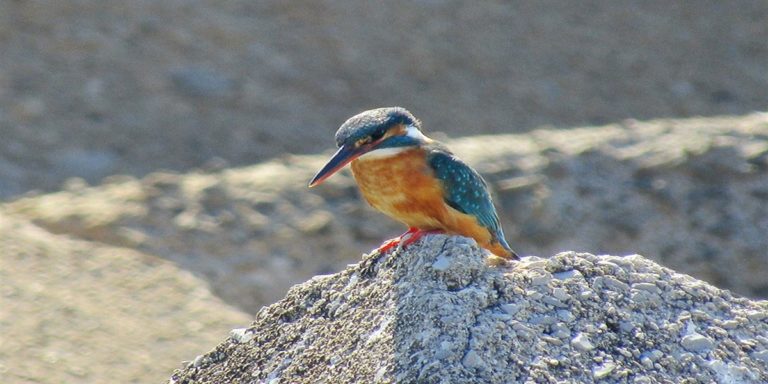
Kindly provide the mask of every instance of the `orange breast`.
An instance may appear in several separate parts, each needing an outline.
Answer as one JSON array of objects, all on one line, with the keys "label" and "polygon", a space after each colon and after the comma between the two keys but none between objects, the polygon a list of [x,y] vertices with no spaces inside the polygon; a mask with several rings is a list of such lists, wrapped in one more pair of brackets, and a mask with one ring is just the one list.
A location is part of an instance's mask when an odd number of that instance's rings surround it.
[{"label": "orange breast", "polygon": [[446,204],[443,195],[442,187],[427,163],[424,151],[417,149],[412,149],[390,157],[369,159],[361,158],[352,162],[351,167],[355,178],[365,199],[375,208],[410,227],[414,227],[424,230],[436,229],[473,238],[482,246],[498,254],[498,244],[491,242],[492,238],[490,232],[478,223],[475,217],[458,211]]},{"label": "orange breast", "polygon": [[385,158],[359,159],[352,162],[351,167],[355,178],[365,199],[375,208],[395,219],[402,222],[411,227],[416,227],[422,229],[443,229],[440,218],[446,215],[441,188],[426,162],[425,153],[418,149],[413,149]]}]

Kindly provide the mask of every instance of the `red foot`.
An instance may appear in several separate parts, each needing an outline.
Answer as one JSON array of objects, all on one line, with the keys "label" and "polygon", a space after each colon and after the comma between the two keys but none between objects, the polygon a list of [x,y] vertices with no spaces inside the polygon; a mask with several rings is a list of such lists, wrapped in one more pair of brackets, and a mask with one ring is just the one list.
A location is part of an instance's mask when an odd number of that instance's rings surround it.
[{"label": "red foot", "polygon": [[444,233],[444,230],[435,229],[433,230],[419,230],[410,234],[409,236],[402,241],[402,246],[403,248],[417,241],[426,235],[431,234]]},{"label": "red foot", "polygon": [[439,230],[420,230],[417,228],[411,227],[406,232],[399,236],[395,238],[385,241],[378,249],[379,252],[382,253],[386,252],[395,247],[399,245],[403,248],[415,242],[427,234],[442,233],[445,231]]},{"label": "red foot", "polygon": [[406,232],[399,236],[388,240],[381,244],[378,249],[379,253],[384,253],[397,246],[405,236],[409,235],[418,231],[418,229],[414,227],[410,227]]}]

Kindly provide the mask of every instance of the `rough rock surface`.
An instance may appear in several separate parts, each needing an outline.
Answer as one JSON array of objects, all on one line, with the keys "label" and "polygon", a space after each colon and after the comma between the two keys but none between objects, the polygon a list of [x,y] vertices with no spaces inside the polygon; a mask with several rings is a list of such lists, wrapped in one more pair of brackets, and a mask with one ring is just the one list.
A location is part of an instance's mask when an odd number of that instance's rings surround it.
[{"label": "rough rock surface", "polygon": [[[448,141],[451,148],[483,174],[496,192],[496,200],[510,244],[521,254],[549,255],[567,249],[612,254],[640,253],[680,271],[751,297],[768,297],[768,235],[768,118],[768,114],[757,113],[745,116],[636,122],[563,130],[537,130],[524,135],[483,136]],[[207,279],[219,297],[252,313],[283,296],[288,287],[312,276],[337,271],[361,252],[405,230],[398,224],[366,206],[348,172],[343,172],[310,191],[305,185],[328,156],[286,157],[254,166],[177,174],[159,171],[144,178],[113,177],[100,186],[90,187],[81,181],[71,180],[63,192],[24,198],[1,206],[0,210],[24,217],[54,232],[125,247],[164,257]]]},{"label": "rough rock surface", "polygon": [[503,267],[488,267],[482,251],[469,239],[436,235],[389,255],[372,254],[338,274],[316,277],[292,288],[284,299],[260,311],[251,327],[233,330],[230,338],[173,375],[171,383],[332,383],[451,383],[564,382],[692,383],[765,383],[768,377],[768,302],[739,298],[706,283],[662,267],[638,255],[622,257],[566,252],[545,260],[534,256]]},{"label": "rough rock surface", "polygon": [[522,3],[494,2],[300,0],[296,1],[208,0],[153,0],[23,1],[3,0],[0,9],[0,197],[15,196],[33,188],[56,190],[67,177],[81,176],[93,183],[116,172],[142,175],[163,168],[187,171],[217,156],[239,166],[285,153],[317,153],[343,119],[370,107],[403,104],[434,128],[455,135],[521,132],[546,124],[563,127],[599,124],[624,119],[748,113],[768,106],[768,44],[768,3],[762,1],[669,3],[665,1],[623,2],[583,2],[576,6],[567,0]]},{"label": "rough rock surface", "polygon": [[226,304],[211,294],[205,282],[165,260],[133,250],[96,244],[51,233],[30,223],[0,215],[0,381],[4,384],[49,383],[136,383],[159,382],[193,351],[204,351],[226,334],[227,329],[250,320],[249,316]]}]

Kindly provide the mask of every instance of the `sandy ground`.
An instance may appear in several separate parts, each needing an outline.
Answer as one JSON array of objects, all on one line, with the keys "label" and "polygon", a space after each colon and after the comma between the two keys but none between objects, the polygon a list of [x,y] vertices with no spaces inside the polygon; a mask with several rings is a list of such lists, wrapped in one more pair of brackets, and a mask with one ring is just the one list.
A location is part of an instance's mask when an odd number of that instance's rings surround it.
[{"label": "sandy ground", "polygon": [[165,260],[128,249],[98,245],[53,234],[27,223],[0,215],[0,279],[3,287],[0,296],[0,333],[3,337],[0,352],[0,375],[3,383],[94,383],[117,382],[129,383],[162,382],[180,362],[206,350],[227,334],[227,329],[250,322],[249,316],[225,304],[212,295],[204,282]]}]

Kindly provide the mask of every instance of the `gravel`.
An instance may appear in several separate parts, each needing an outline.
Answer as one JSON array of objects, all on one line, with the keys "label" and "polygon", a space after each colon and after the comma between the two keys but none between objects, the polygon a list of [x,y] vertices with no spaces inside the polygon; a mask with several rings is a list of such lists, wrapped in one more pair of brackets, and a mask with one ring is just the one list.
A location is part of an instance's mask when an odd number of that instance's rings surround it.
[{"label": "gravel", "polygon": [[[471,239],[432,234],[404,250],[387,255],[373,253],[337,274],[320,276],[292,288],[284,299],[260,311],[247,331],[239,330],[205,356],[173,374],[171,383],[253,382],[267,381],[299,383],[412,382],[434,383],[579,382],[601,381],[639,383],[676,382],[760,383],[768,381],[767,351],[768,302],[745,299],[659,265],[639,255],[620,257],[564,252],[545,259],[530,256],[509,265],[490,267],[483,253]],[[656,300],[632,301],[632,285],[655,283],[664,293]],[[545,300],[567,291],[566,309]],[[245,343],[239,335],[247,332],[254,336]],[[739,323],[725,330],[722,325],[736,319]],[[557,314],[565,309],[574,315],[564,318]],[[545,280],[542,276],[562,276]]]}]

